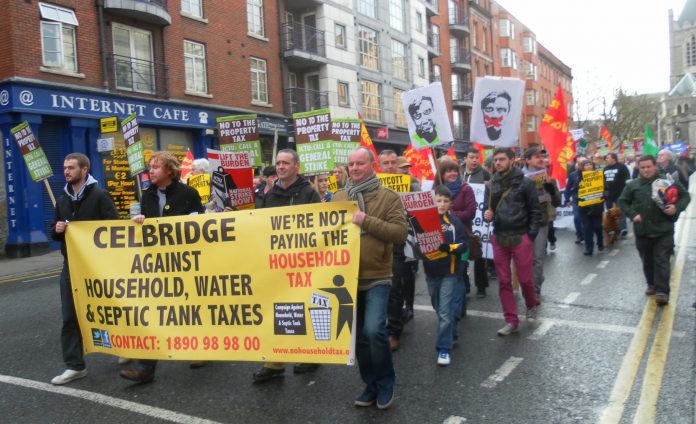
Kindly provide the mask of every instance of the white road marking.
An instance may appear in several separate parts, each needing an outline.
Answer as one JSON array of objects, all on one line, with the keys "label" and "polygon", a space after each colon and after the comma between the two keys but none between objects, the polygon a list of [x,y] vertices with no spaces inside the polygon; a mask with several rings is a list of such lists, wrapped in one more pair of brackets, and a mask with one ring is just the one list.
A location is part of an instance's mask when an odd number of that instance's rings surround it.
[{"label": "white road marking", "polygon": [[559,306],[559,307],[564,308],[568,308],[571,304],[577,300],[581,293],[579,292],[572,292],[563,300]]},{"label": "white road marking", "polygon": [[463,417],[457,416],[451,416],[449,417],[443,421],[443,424],[459,424],[467,422],[467,419]]},{"label": "white road marking", "polygon": [[[637,327],[609,324],[595,323],[549,318],[545,318],[542,316],[537,321],[541,323],[548,321],[556,325],[579,329],[603,331],[625,334],[634,334]],[[482,311],[467,309],[467,316],[472,317],[488,318],[492,319],[503,320],[503,314],[495,312]],[[435,312],[431,305],[414,305],[414,310],[431,312]]]},{"label": "white road marking", "polygon": [[17,386],[73,397],[124,410],[166,421],[185,424],[221,424],[218,422],[209,420],[148,405],[138,403],[87,391],[61,386],[55,386],[50,384],[27,379],[3,375],[0,375],[0,382]]},{"label": "white road marking", "polygon": [[604,269],[608,265],[610,261],[608,260],[602,260],[604,261],[600,261],[597,266],[598,269]]},{"label": "white road marking", "polygon": [[608,255],[613,257],[617,255],[620,251],[620,249],[614,249],[609,253],[610,254]]},{"label": "white road marking", "polygon": [[496,387],[498,383],[502,382],[506,377],[510,375],[515,368],[522,362],[523,358],[513,356],[509,358],[509,359],[481,384],[481,387],[488,388],[492,388]]},{"label": "white road marking", "polygon": [[593,273],[589,273],[580,283],[580,285],[588,285],[599,275],[594,273]]},{"label": "white road marking", "polygon": [[39,278],[32,279],[26,280],[23,281],[25,282],[30,282],[43,280],[47,279],[54,278],[57,276],[55,275],[50,275],[52,276],[47,276]]},{"label": "white road marking", "polygon": [[554,323],[550,321],[543,321],[539,326],[528,338],[528,339],[533,340],[540,340],[554,325]]}]

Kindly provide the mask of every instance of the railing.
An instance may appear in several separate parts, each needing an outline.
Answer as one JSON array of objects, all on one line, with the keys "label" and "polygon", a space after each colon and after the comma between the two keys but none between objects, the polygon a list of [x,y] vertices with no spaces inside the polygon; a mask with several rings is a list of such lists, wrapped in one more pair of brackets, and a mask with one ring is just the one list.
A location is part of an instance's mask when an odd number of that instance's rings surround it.
[{"label": "railing", "polygon": [[465,64],[470,65],[471,57],[471,53],[468,51],[456,51],[450,53],[450,57],[452,65],[453,64]]},{"label": "railing", "polygon": [[471,103],[473,100],[473,92],[469,88],[465,87],[460,88],[458,87],[453,87],[452,92],[452,98],[453,102],[467,102]]},{"label": "railing", "polygon": [[469,27],[469,17],[462,13],[460,13],[460,9],[456,7],[449,7],[448,21],[449,25],[455,25]]},{"label": "railing", "polygon": [[438,1],[436,0],[424,0],[425,5],[431,10],[437,13],[438,11]]},{"label": "railing", "polygon": [[285,90],[286,112],[290,114],[317,109],[325,108],[329,106],[328,96],[327,92],[301,88],[290,88]]},{"label": "railing", "polygon": [[166,11],[168,11],[168,1],[166,0],[134,0],[137,2],[144,3],[148,3],[160,6],[161,7]]},{"label": "railing", "polygon": [[441,80],[441,75],[430,75],[429,81],[432,83],[436,82],[440,82]]},{"label": "railing", "polygon": [[165,64],[156,62],[148,61],[131,57],[111,54],[107,58],[110,74],[110,88],[120,90],[136,92],[154,95],[160,97],[168,98],[168,69]]},{"label": "railing", "polygon": [[453,131],[454,129],[453,135],[455,139],[459,139],[468,140],[470,139],[470,129],[468,126],[462,125],[458,125],[460,126],[454,126]]},{"label": "railing", "polygon": [[440,51],[439,33],[435,33],[431,31],[428,31],[427,36],[427,43],[428,47],[439,53]]},{"label": "railing", "polygon": [[325,57],[325,32],[301,23],[294,22],[283,24],[281,29],[282,47],[284,51],[291,50],[299,50]]}]

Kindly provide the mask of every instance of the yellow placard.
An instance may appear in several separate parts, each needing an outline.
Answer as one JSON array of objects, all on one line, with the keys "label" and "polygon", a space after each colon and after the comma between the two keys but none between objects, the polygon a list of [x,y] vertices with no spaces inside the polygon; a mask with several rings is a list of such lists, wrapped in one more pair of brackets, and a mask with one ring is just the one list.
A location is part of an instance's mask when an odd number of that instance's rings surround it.
[{"label": "yellow placard", "polygon": [[328,180],[328,186],[327,190],[332,193],[334,193],[338,191],[338,185],[336,177],[333,175],[328,175],[327,182]]},{"label": "yellow placard", "polygon": [[105,118],[100,118],[100,129],[101,133],[112,133],[118,131],[118,121],[117,117],[109,117]]},{"label": "yellow placard", "polygon": [[139,224],[129,221],[93,221],[71,222],[67,231],[67,246],[74,300],[86,352],[99,352],[131,358],[186,360],[226,360],[353,364],[354,329],[360,242],[359,227],[352,223],[352,215],[359,209],[353,201],[266,209],[151,219]]},{"label": "yellow placard", "polygon": [[604,176],[602,170],[596,170],[594,171],[582,171],[582,181],[579,182],[578,195],[578,204],[580,207],[603,203],[604,185]]},{"label": "yellow placard", "polygon": [[395,191],[395,192],[404,193],[410,192],[410,186],[411,176],[408,174],[394,174],[378,173],[377,176],[382,186],[389,188]]},{"label": "yellow placard", "polygon": [[196,175],[189,175],[187,182],[187,184],[197,190],[201,198],[201,202],[204,204],[209,202],[210,194],[210,181],[211,177],[210,174],[198,174]]}]

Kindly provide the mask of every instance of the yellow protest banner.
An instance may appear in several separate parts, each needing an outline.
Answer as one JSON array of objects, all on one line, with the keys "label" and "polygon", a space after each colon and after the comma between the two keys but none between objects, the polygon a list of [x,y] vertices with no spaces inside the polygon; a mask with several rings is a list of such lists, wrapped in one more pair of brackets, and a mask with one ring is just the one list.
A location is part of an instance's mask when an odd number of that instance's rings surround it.
[{"label": "yellow protest banner", "polygon": [[603,202],[604,184],[604,176],[602,170],[596,170],[594,171],[583,171],[582,176],[582,181],[580,181],[578,188],[578,204],[580,207],[593,205]]},{"label": "yellow protest banner", "polygon": [[191,175],[188,177],[187,184],[197,190],[201,198],[201,202],[204,204],[209,202],[210,194],[210,182],[211,178],[210,174],[198,174],[196,175]]},{"label": "yellow protest banner", "polygon": [[380,181],[380,184],[384,187],[390,188],[396,192],[403,193],[410,192],[410,186],[411,176],[407,174],[394,174],[378,173],[377,176]]},{"label": "yellow protest banner", "polygon": [[353,364],[354,329],[360,242],[359,227],[352,223],[352,216],[358,209],[354,202],[333,203],[150,219],[141,224],[128,221],[87,221],[70,223],[66,236],[74,299],[86,352],[99,352],[131,358],[186,360],[229,360]]}]

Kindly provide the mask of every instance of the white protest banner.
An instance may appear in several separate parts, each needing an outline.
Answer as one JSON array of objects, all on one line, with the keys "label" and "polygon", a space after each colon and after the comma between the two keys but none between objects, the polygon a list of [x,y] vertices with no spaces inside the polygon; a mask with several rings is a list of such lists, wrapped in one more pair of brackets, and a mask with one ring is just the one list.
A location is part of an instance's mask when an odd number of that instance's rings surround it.
[{"label": "white protest banner", "polygon": [[448,143],[453,140],[446,104],[441,83],[437,82],[427,86],[411,90],[402,94],[402,104],[408,118],[408,126],[411,145],[414,149],[421,149]]},{"label": "white protest banner", "polygon": [[476,79],[473,103],[471,126],[471,140],[479,144],[497,147],[514,147],[518,145],[520,126],[525,84],[523,80],[511,78],[489,77],[480,78]]},{"label": "white protest banner", "polygon": [[474,192],[477,205],[476,214],[472,224],[472,229],[474,234],[479,236],[482,242],[482,249],[483,257],[487,259],[493,259],[493,249],[490,241],[493,231],[493,227],[492,223],[488,223],[483,220],[483,213],[487,207],[485,195],[485,184],[470,184]]}]

